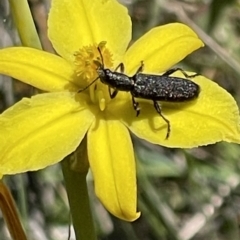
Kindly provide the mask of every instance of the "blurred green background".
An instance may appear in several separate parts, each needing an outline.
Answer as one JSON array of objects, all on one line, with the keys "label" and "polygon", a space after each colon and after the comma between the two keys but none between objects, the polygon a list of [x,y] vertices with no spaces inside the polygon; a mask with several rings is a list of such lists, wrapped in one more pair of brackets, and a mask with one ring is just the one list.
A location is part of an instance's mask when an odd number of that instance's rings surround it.
[{"label": "blurred green background", "polygon": [[[132,223],[123,222],[110,215],[99,202],[94,195],[92,177],[88,176],[89,190],[99,240],[228,240],[240,239],[239,227],[240,221],[240,148],[237,144],[220,143],[188,150],[176,149],[170,149],[148,143],[138,139],[132,135],[138,169],[138,207],[142,214],[138,220]],[[173,22],[182,22],[191,27],[205,43],[205,47],[192,54],[179,64],[181,68],[199,73],[212,79],[231,93],[239,104],[240,97],[240,0],[191,0],[185,1],[163,0],[120,0],[128,8],[133,24],[133,41],[155,26]],[[69,225],[71,224],[67,198],[64,186],[61,168],[56,165],[41,171],[12,176],[5,179],[11,189],[16,201],[24,224],[30,239],[53,240],[68,240]],[[34,89],[30,86],[0,75],[0,108],[1,112],[16,101],[34,94]],[[21,44],[11,16],[7,0],[0,0],[0,48]],[[51,45],[47,38],[47,27],[46,22],[51,0],[28,0],[35,23],[45,50],[52,51]],[[8,232],[1,216],[0,218],[0,240],[6,240],[10,239]],[[71,234],[70,239],[74,239],[74,233],[71,227]]]}]

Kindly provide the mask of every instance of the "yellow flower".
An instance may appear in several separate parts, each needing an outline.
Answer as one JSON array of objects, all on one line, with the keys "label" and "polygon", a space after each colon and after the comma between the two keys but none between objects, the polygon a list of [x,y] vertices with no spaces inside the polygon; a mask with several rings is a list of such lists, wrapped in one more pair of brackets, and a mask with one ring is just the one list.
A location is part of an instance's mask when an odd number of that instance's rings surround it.
[{"label": "yellow flower", "polygon": [[[99,43],[106,42],[106,46],[100,44],[104,59],[105,67],[113,70],[122,61],[125,66],[125,73],[132,76],[140,66],[140,62],[144,60],[144,73],[158,73],[166,71],[189,54],[204,45],[194,32],[185,25],[177,23],[165,25],[151,30],[127,49],[131,38],[131,22],[126,9],[114,0],[53,0],[48,22],[49,28],[49,36],[55,49],[59,56],[34,49],[23,47],[17,47],[0,50],[0,73],[9,75],[50,93],[39,94],[29,99],[25,98],[4,112],[0,117],[0,175],[13,174],[33,170],[37,170],[56,163],[75,150],[86,134],[88,155],[91,169],[94,177],[96,194],[110,212],[120,218],[130,221],[136,219],[139,215],[136,204],[136,174],[133,148],[129,130],[139,137],[154,143],[169,147],[175,147],[188,148],[220,141],[239,142],[239,115],[238,108],[233,98],[226,91],[210,80],[202,76],[191,79],[201,86],[200,96],[195,100],[185,103],[162,103],[162,111],[164,115],[171,123],[171,131],[169,139],[165,140],[166,132],[166,124],[153,107],[152,102],[138,99],[141,108],[141,112],[138,118],[132,106],[130,93],[121,92],[111,101],[107,86],[98,81],[83,92],[77,93],[80,89],[91,83],[97,76],[95,61],[101,61],[97,47]],[[183,77],[180,72],[174,75]]]}]

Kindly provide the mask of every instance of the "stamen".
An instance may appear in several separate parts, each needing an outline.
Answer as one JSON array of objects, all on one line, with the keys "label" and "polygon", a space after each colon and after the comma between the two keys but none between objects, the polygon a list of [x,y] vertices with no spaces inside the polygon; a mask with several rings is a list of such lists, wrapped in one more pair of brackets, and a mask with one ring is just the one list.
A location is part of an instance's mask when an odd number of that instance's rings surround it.
[{"label": "stamen", "polygon": [[[82,86],[83,91],[88,91],[90,95],[90,98],[93,103],[97,103],[98,102],[100,110],[103,111],[106,107],[106,102],[110,101],[108,93],[107,87],[98,80],[92,84],[91,84],[94,80],[98,78],[98,74],[96,70],[99,68],[99,65],[96,63],[103,64],[102,59],[103,59],[105,68],[111,68],[113,65],[112,55],[106,46],[106,42],[103,41],[98,44],[93,45],[85,46],[80,49],[74,54],[75,58],[76,74],[79,78],[79,85]],[[101,58],[98,48],[99,47],[101,51],[102,56]],[[90,87],[85,88],[88,86]]]},{"label": "stamen", "polygon": [[[88,84],[97,77],[97,73],[96,71],[97,67],[95,62],[100,60],[102,58],[100,58],[98,50],[97,51],[98,44],[93,45],[85,46],[80,49],[74,53],[75,59],[76,73],[79,78],[79,81],[84,81],[82,82]],[[109,50],[105,46],[106,42],[101,42],[99,45],[102,54],[104,59],[104,63],[106,67],[111,68],[113,65],[112,55]]]},{"label": "stamen", "polygon": [[103,111],[105,110],[106,106],[106,98],[105,100],[103,91],[99,90],[97,94],[99,105],[100,110]]}]

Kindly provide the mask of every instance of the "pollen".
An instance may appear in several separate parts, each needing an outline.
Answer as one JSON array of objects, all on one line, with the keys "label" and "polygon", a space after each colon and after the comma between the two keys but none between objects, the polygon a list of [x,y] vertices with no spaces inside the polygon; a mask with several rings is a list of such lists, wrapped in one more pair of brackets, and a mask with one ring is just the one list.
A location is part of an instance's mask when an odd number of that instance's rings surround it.
[{"label": "pollen", "polygon": [[[80,81],[84,81],[84,84],[88,84],[98,77],[96,69],[98,68],[96,62],[100,63],[106,67],[111,68],[113,65],[112,55],[108,48],[105,46],[107,42],[101,42],[98,44],[84,46],[74,53],[75,59],[76,72],[77,76],[82,80]],[[98,47],[99,47],[101,51],[103,58],[103,63],[101,57],[97,48]]]}]

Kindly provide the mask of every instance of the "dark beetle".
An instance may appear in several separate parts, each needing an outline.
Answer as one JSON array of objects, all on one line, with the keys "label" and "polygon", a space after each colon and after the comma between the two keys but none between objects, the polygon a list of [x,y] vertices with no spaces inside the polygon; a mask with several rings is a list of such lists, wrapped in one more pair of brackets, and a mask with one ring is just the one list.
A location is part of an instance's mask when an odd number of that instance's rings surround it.
[{"label": "dark beetle", "polygon": [[[140,98],[145,99],[152,100],[155,108],[158,113],[163,119],[167,125],[167,130],[166,139],[168,139],[171,131],[170,124],[169,120],[165,118],[161,111],[160,104],[156,101],[176,102],[180,102],[189,101],[194,99],[198,97],[200,90],[200,86],[190,80],[184,78],[174,77],[168,76],[177,71],[181,71],[183,75],[187,78],[193,78],[199,74],[189,75],[184,71],[182,69],[178,68],[171,69],[161,75],[157,75],[147,74],[142,73],[143,69],[143,61],[134,76],[130,77],[124,74],[124,66],[122,62],[114,71],[104,68],[103,56],[99,47],[98,48],[102,63],[95,61],[98,67],[97,72],[99,76],[91,83],[86,87],[78,92],[80,92],[86,89],[91,85],[99,78],[101,82],[109,86],[109,92],[111,99],[117,96],[118,91],[128,91],[131,93],[133,106],[137,116],[140,114],[139,104],[134,98]],[[111,93],[111,87],[114,90]],[[120,72],[116,71],[120,68]]]}]

